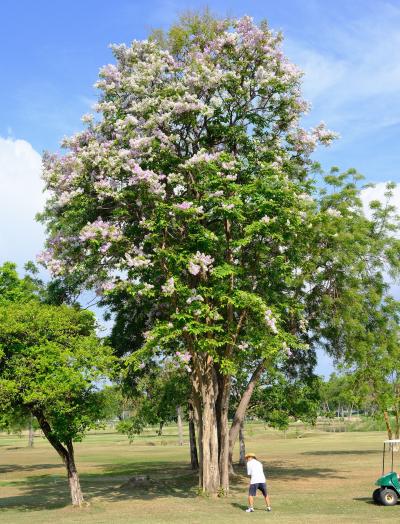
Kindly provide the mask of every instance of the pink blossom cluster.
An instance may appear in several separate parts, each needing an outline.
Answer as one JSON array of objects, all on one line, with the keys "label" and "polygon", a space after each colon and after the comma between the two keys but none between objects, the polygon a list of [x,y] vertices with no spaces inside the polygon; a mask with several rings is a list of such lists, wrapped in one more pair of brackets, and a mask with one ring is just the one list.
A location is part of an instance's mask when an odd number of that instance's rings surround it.
[{"label": "pink blossom cluster", "polygon": [[120,82],[122,77],[121,73],[118,69],[114,64],[109,64],[101,68],[100,72],[100,76],[105,80],[97,82],[96,87],[103,89],[106,91],[108,91],[118,86]]},{"label": "pink blossom cluster", "polygon": [[167,295],[172,295],[175,291],[175,281],[174,277],[172,277],[168,279],[165,284],[164,283],[161,287],[162,292]]},{"label": "pink blossom cluster", "polygon": [[96,294],[100,296],[104,294],[105,293],[112,291],[115,287],[116,286],[115,282],[111,281],[107,281],[100,284],[96,289]]},{"label": "pink blossom cluster", "polygon": [[318,142],[323,144],[328,146],[331,142],[339,137],[339,134],[330,130],[327,128],[325,123],[321,121],[321,123],[314,128],[313,127],[312,133],[315,137]]},{"label": "pink blossom cluster", "polygon": [[194,98],[190,100],[181,99],[171,104],[171,112],[178,114],[186,113],[190,112],[201,111],[205,109],[205,104],[199,100]]},{"label": "pink blossom cluster", "polygon": [[115,241],[120,239],[122,235],[120,228],[116,225],[110,223],[103,220],[99,217],[97,220],[92,223],[88,223],[80,232],[79,239],[83,242],[93,239],[97,238],[100,236],[104,239],[111,240]]},{"label": "pink blossom cluster", "polygon": [[137,250],[137,252],[136,256],[132,256],[128,253],[125,254],[125,257],[126,263],[128,267],[137,269],[140,268],[145,268],[151,265],[151,261],[141,250]]},{"label": "pink blossom cluster", "polygon": [[116,190],[118,186],[117,182],[115,180],[104,177],[102,177],[95,181],[93,185],[94,185],[94,187],[99,193],[104,192],[108,192]]},{"label": "pink blossom cluster", "polygon": [[54,202],[53,208],[63,207],[69,203],[77,196],[83,193],[83,189],[75,184],[80,175],[81,163],[72,153],[60,157],[57,155],[45,154],[43,157],[43,162],[42,177],[46,185],[46,189],[53,193],[56,198]]},{"label": "pink blossom cluster", "polygon": [[276,324],[276,319],[273,317],[272,312],[270,309],[267,309],[264,314],[264,318],[266,323],[272,332],[272,333],[277,334],[278,332],[278,330]]},{"label": "pink blossom cluster", "polygon": [[194,287],[191,291],[191,295],[186,301],[187,304],[190,304],[197,301],[199,302],[203,302],[204,300],[203,296],[198,294],[197,295],[197,291]]},{"label": "pink blossom cluster", "polygon": [[37,262],[42,264],[49,270],[52,275],[57,276],[62,274],[65,269],[65,265],[62,261],[57,259],[53,248],[49,247],[36,256]]},{"label": "pink blossom cluster", "polygon": [[220,156],[220,153],[210,153],[203,150],[198,153],[195,154],[187,160],[186,161],[185,160],[184,167],[189,167],[197,165],[197,164],[214,162],[218,160]]},{"label": "pink blossom cluster", "polygon": [[244,47],[251,48],[255,47],[261,42],[265,41],[267,35],[253,22],[253,18],[249,16],[244,16],[235,23],[236,29],[242,40]]},{"label": "pink blossom cluster", "polygon": [[165,190],[163,186],[162,182],[166,177],[162,174],[157,174],[150,170],[143,170],[140,166],[136,161],[132,159],[128,161],[128,165],[131,170],[133,174],[128,181],[129,184],[134,186],[143,183],[147,184],[151,192],[156,195],[165,196]]},{"label": "pink blossom cluster", "polygon": [[338,134],[326,128],[326,125],[322,122],[308,133],[305,129],[298,128],[292,132],[290,137],[293,143],[295,150],[300,153],[309,155],[314,151],[319,142],[327,147],[334,139],[338,138]]},{"label": "pink blossom cluster", "polygon": [[208,43],[204,49],[204,53],[209,55],[221,52],[224,47],[234,46],[237,44],[239,35],[236,33],[225,31],[223,34],[215,38]]},{"label": "pink blossom cluster", "polygon": [[222,162],[222,168],[226,170],[231,170],[235,168],[236,166],[236,162],[234,161],[228,161],[230,162],[224,161],[226,162]]},{"label": "pink blossom cluster", "polygon": [[282,81],[287,84],[297,80],[301,77],[303,73],[302,70],[292,63],[287,60],[283,60],[281,63],[281,67],[280,67],[282,75],[281,80]]},{"label": "pink blossom cluster", "polygon": [[214,198],[220,197],[224,195],[224,192],[221,190],[217,191],[216,191],[212,193],[211,192],[209,196],[212,197],[216,197]]},{"label": "pink blossom cluster", "polygon": [[187,210],[193,207],[193,203],[188,201],[185,201],[181,203],[175,205],[175,207],[181,210]]},{"label": "pink blossom cluster", "polygon": [[332,208],[328,208],[326,211],[326,213],[330,216],[338,218],[342,216],[341,212],[339,210]]},{"label": "pink blossom cluster", "polygon": [[308,320],[304,318],[302,318],[301,320],[300,318],[299,325],[300,331],[304,333],[305,332],[307,331],[308,325]]},{"label": "pink blossom cluster", "polygon": [[181,196],[186,190],[185,186],[181,184],[177,184],[173,189],[173,192],[175,196]]},{"label": "pink blossom cluster", "polygon": [[69,203],[77,196],[84,193],[82,188],[78,188],[74,190],[65,191],[60,194],[59,195],[56,202],[56,206],[59,207],[63,207],[67,205]]},{"label": "pink blossom cluster", "polygon": [[188,365],[191,360],[192,357],[191,357],[190,353],[187,352],[183,353],[179,351],[176,351],[175,354],[178,358],[181,363],[184,364],[186,371],[190,373],[191,371],[191,369],[189,365]]},{"label": "pink blossom cluster", "polygon": [[193,256],[189,262],[188,269],[191,274],[196,276],[200,273],[207,273],[212,267],[214,260],[210,255],[207,255],[201,252],[197,251],[195,255]]},{"label": "pink blossom cluster", "polygon": [[181,353],[183,352],[177,351],[176,350],[175,354],[180,360],[186,364],[190,362],[191,358],[192,358],[189,352]]},{"label": "pink blossom cluster", "polygon": [[176,208],[180,210],[185,211],[190,210],[195,213],[202,214],[204,211],[203,206],[194,206],[193,202],[185,201],[183,202],[175,205]]},{"label": "pink blossom cluster", "polygon": [[282,347],[282,348],[286,354],[288,358],[292,356],[292,352],[290,348],[288,346],[286,342],[283,342]]}]

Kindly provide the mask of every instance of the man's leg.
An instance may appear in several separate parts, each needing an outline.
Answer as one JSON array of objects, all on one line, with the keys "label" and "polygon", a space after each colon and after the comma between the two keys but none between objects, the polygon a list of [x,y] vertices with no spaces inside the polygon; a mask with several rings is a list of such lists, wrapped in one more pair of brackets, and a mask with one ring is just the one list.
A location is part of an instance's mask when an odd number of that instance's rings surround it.
[{"label": "man's leg", "polygon": [[254,511],[253,506],[254,497],[256,494],[256,484],[250,484],[248,494],[248,510],[247,508],[246,512],[252,512]]},{"label": "man's leg", "polygon": [[260,485],[260,488],[259,488],[262,493],[263,494],[266,505],[267,510],[270,511],[271,509],[270,499],[267,491],[266,484],[267,483]]}]

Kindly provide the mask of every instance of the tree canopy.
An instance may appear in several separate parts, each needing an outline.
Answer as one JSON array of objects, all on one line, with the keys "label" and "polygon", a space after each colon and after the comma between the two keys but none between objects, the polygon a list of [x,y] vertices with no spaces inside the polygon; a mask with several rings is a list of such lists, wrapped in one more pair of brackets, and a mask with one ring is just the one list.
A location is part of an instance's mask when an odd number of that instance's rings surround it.
[{"label": "tree canopy", "polygon": [[[265,22],[257,25],[249,18],[218,20],[207,15],[183,17],[167,34],[156,33],[148,40],[113,46],[116,61],[100,71],[98,117],[85,116],[86,130],[64,141],[65,155],[46,154],[44,158],[44,180],[51,196],[41,217],[48,230],[47,248],[39,258],[58,277],[78,287],[94,289],[117,314],[118,328],[112,335],[133,374],[152,360],[168,356],[183,364],[190,377],[201,446],[200,487],[213,494],[229,488],[228,460],[236,435],[227,431],[231,378],[245,366],[257,380],[266,363],[275,367],[287,360],[301,358],[316,338],[327,337],[339,341],[338,317],[328,312],[341,303],[342,311],[361,290],[359,273],[366,279],[371,270],[379,278],[387,261],[394,262],[399,250],[391,238],[391,210],[378,228],[364,216],[359,196],[358,174],[353,170],[340,174],[334,169],[322,182],[334,191],[317,191],[319,171],[310,158],[318,144],[328,145],[336,136],[322,123],[307,131],[299,123],[308,107],[301,95],[301,72],[282,54],[282,35],[271,30]],[[245,397],[252,395],[251,379]],[[387,210],[378,210],[382,218]]]},{"label": "tree canopy", "polygon": [[31,301],[24,303],[11,303],[0,305],[0,412],[6,415],[14,411],[18,413],[32,413],[37,419],[40,427],[48,440],[62,458],[67,468],[73,503],[79,505],[83,502],[74,460],[73,442],[81,440],[87,430],[97,425],[102,416],[101,404],[98,389],[102,379],[110,373],[113,360],[110,349],[99,341],[95,334],[93,315],[86,311],[82,311],[66,306],[51,306]]}]

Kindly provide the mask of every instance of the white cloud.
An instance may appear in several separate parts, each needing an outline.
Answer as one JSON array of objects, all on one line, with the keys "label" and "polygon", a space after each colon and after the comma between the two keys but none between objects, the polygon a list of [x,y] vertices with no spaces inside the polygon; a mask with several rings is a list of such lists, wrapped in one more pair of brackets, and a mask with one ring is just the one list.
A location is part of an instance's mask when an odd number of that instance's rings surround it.
[{"label": "white cloud", "polygon": [[311,101],[313,106],[312,118],[322,117],[331,127],[335,126],[347,140],[375,132],[380,129],[392,126],[400,123],[400,62],[397,57],[400,46],[400,6],[391,4],[378,2],[372,8],[366,9],[356,18],[341,17],[333,23],[331,13],[320,12],[326,26],[321,40],[312,43],[305,40],[287,40],[286,47],[289,56],[304,69],[304,96]]},{"label": "white cloud", "polygon": [[0,264],[8,260],[17,262],[20,267],[27,261],[34,259],[37,253],[42,249],[44,238],[43,227],[35,221],[35,214],[43,208],[45,197],[42,191],[43,184],[40,177],[41,171],[41,156],[26,140],[5,139],[0,137],[0,194],[1,198],[0,213]]},{"label": "white cloud", "polygon": [[381,182],[375,184],[371,187],[366,188],[362,190],[360,196],[364,206],[364,211],[366,216],[370,217],[372,213],[371,209],[369,207],[370,203],[375,200],[379,201],[384,204],[387,202],[391,205],[395,206],[396,210],[400,213],[400,186],[396,186],[392,191],[391,189],[392,195],[389,200],[385,194],[387,190],[387,182]]}]

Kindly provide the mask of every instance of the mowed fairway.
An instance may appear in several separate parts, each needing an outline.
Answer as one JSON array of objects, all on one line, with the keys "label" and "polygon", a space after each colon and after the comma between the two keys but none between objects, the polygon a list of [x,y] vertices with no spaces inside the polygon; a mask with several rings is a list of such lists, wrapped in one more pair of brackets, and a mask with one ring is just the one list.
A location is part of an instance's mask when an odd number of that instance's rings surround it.
[{"label": "mowed fairway", "polygon": [[[371,501],[374,480],[380,475],[382,443],[385,433],[329,433],[314,431],[306,432],[302,438],[283,438],[282,433],[264,429],[263,425],[251,425],[247,432],[247,450],[256,452],[266,467],[273,507],[273,513],[266,513],[261,498],[257,496],[254,514],[245,514],[247,481],[243,473],[232,480],[232,491],[229,497],[214,500],[196,496],[196,478],[188,466],[188,446],[178,447],[174,427],[167,428],[165,437],[155,437],[150,434],[143,435],[130,445],[124,436],[106,432],[89,435],[83,443],[77,445],[77,459],[83,489],[90,506],[79,511],[70,507],[68,488],[63,469],[56,454],[43,439],[37,437],[34,450],[26,448],[26,439],[0,436],[0,520],[6,524],[21,523],[174,523],[242,523],[247,522],[314,523],[371,522],[400,521],[400,507],[377,507]],[[151,479],[151,484],[145,487],[120,488],[130,477],[147,473]]]}]

